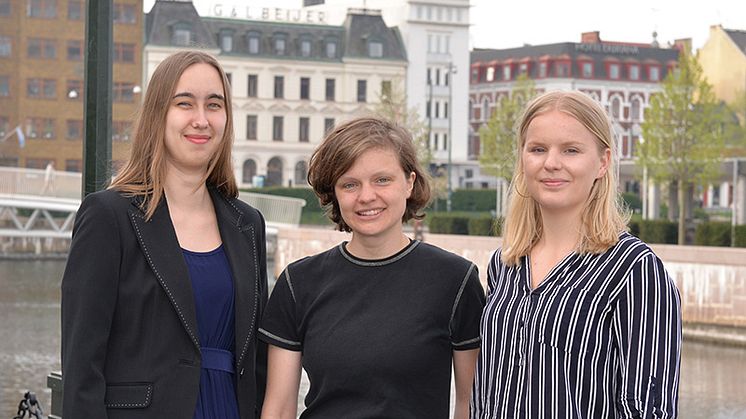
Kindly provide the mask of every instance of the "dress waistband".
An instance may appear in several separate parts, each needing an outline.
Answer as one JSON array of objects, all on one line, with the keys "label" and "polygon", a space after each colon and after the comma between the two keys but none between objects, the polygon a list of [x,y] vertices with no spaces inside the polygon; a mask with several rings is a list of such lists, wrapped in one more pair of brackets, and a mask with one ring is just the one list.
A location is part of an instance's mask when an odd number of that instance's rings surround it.
[{"label": "dress waistband", "polygon": [[208,347],[201,347],[201,351],[202,361],[201,368],[224,371],[233,374],[235,370],[233,364],[233,354],[232,352],[220,349]]}]

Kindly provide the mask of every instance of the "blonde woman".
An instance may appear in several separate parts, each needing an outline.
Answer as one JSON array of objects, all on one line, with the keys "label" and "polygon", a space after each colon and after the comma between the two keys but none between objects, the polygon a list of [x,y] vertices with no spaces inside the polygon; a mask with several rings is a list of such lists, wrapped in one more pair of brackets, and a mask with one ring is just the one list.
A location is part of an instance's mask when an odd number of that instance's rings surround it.
[{"label": "blonde woman", "polygon": [[471,418],[669,418],[677,416],[681,331],[680,299],[676,287],[659,259],[645,243],[627,233],[625,213],[619,208],[613,155],[615,150],[609,120],[599,104],[580,92],[549,92],[530,101],[519,124],[517,161],[504,230],[503,247],[496,252],[488,268],[488,300],[481,321],[482,342],[471,405]]}]

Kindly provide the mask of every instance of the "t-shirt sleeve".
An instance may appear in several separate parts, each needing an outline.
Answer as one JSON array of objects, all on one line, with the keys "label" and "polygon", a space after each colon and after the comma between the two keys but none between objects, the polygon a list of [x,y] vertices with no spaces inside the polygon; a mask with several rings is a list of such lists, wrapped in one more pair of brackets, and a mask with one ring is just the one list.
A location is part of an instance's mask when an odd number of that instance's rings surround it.
[{"label": "t-shirt sleeve", "polygon": [[293,351],[302,351],[302,344],[297,325],[296,314],[296,300],[288,269],[286,268],[278,279],[268,301],[266,309],[259,326],[258,335],[259,339],[269,344],[285,349]]},{"label": "t-shirt sleeve", "polygon": [[485,293],[479,279],[478,271],[475,265],[472,263],[462,282],[454,304],[450,325],[451,329],[451,341],[454,350],[467,350],[479,348],[481,339],[479,327],[482,311],[485,305]]}]

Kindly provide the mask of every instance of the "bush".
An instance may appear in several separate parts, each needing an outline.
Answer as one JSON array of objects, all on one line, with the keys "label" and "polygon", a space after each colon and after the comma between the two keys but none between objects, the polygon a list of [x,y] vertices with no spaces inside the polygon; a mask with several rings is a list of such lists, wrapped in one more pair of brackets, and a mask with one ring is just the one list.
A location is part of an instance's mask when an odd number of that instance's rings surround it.
[{"label": "bush", "polygon": [[694,242],[695,245],[708,246],[717,246],[730,247],[731,243],[731,227],[730,223],[722,222],[702,222],[696,226]]},{"label": "bush", "polygon": [[735,227],[735,247],[746,247],[746,225],[739,225]]},{"label": "bush", "polygon": [[643,241],[647,243],[676,244],[678,243],[678,227],[677,223],[665,220],[643,220],[639,222],[639,232],[638,237]]},{"label": "bush", "polygon": [[428,224],[430,232],[436,234],[452,234],[469,235],[469,216],[461,214],[456,214],[440,213],[438,214],[433,214],[428,216],[429,220]]},{"label": "bush", "polygon": [[642,211],[642,201],[638,195],[635,193],[626,192],[621,194],[621,197],[626,206],[630,211],[634,213],[638,213]]},{"label": "bush", "polygon": [[640,222],[643,220],[630,220],[628,224],[629,232],[633,235],[639,238],[640,236]]},{"label": "bush", "polygon": [[[452,211],[485,212],[494,211],[496,207],[496,191],[493,189],[459,189],[452,192]],[[439,199],[433,201],[428,208],[432,209],[436,209],[443,212],[447,206],[446,199]]]},{"label": "bush", "polygon": [[486,215],[482,215],[469,218],[468,225],[468,235],[487,236],[501,236],[502,219],[497,219],[494,217]]}]

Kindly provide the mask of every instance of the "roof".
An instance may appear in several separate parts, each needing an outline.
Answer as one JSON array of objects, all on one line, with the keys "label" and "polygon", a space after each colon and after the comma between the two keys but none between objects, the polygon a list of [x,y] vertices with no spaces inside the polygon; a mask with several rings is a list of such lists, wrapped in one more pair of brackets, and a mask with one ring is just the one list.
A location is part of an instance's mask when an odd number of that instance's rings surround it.
[{"label": "roof", "polygon": [[746,52],[746,31],[736,30],[732,30],[724,29],[727,35],[731,38],[741,51]]}]

